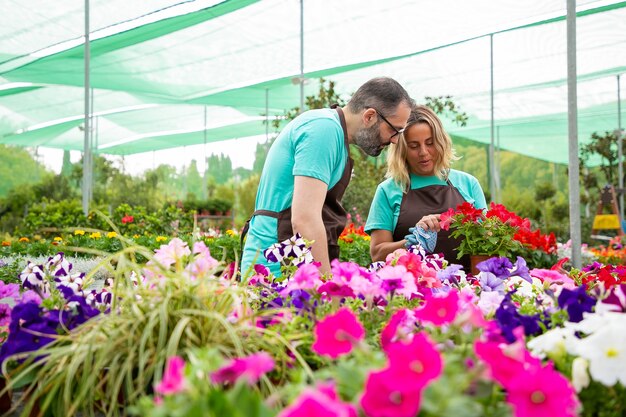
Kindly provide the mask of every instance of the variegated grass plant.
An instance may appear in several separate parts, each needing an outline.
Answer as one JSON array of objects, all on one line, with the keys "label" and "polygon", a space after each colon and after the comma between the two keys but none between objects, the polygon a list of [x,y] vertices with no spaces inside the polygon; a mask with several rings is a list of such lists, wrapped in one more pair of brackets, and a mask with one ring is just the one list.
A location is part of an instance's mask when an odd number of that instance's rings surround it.
[{"label": "variegated grass plant", "polygon": [[[185,271],[185,265],[193,255],[176,261],[168,270],[159,265],[156,276],[143,283],[130,278],[144,273],[144,266],[133,261],[138,253],[154,262],[154,254],[145,248],[126,246],[121,252],[109,256],[106,264],[116,264],[113,297],[110,313],[97,316],[41,349],[19,357],[23,362],[8,370],[6,360],[2,367],[7,380],[7,389],[23,388],[23,416],[38,408],[41,414],[50,413],[56,416],[74,415],[78,412],[91,416],[98,412],[110,416],[125,415],[124,405],[133,403],[144,394],[151,392],[155,382],[161,379],[166,359],[173,355],[186,356],[186,352],[196,347],[215,347],[226,357],[240,356],[262,350],[269,352],[276,362],[279,374],[285,371],[290,353],[310,373],[306,364],[296,351],[290,348],[292,342],[284,339],[278,334],[255,327],[255,320],[260,316],[249,307],[254,296],[245,286],[216,275],[221,268],[192,277]],[[269,394],[275,390],[267,377],[259,387]]]}]

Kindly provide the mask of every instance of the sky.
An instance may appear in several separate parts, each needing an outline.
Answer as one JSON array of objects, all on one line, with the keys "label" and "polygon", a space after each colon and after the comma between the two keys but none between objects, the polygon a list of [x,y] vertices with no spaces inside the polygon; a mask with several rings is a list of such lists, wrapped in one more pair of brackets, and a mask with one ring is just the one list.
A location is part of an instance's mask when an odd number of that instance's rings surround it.
[{"label": "sky", "polygon": [[[193,159],[197,160],[200,173],[204,171],[204,165],[200,162],[212,154],[230,156],[233,168],[241,167],[251,169],[253,165],[257,143],[266,141],[265,135],[224,141],[169,149],[126,156],[123,156],[124,172],[136,176],[149,169],[153,169],[162,164],[174,165],[179,171],[184,166],[188,166]],[[39,147],[37,151],[39,160],[47,167],[57,173],[62,169],[63,151],[58,149],[44,148]],[[78,162],[81,157],[81,153],[77,151],[71,151],[71,162]],[[121,166],[122,156],[105,156]]]}]

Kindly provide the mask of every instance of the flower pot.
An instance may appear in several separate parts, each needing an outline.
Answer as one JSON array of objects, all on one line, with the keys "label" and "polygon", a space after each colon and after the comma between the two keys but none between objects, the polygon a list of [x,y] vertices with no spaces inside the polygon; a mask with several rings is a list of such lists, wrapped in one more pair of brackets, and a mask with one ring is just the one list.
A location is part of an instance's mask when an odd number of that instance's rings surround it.
[{"label": "flower pot", "polygon": [[470,269],[471,274],[476,275],[480,272],[477,268],[476,265],[479,263],[491,258],[493,256],[489,255],[470,255],[471,271]]}]

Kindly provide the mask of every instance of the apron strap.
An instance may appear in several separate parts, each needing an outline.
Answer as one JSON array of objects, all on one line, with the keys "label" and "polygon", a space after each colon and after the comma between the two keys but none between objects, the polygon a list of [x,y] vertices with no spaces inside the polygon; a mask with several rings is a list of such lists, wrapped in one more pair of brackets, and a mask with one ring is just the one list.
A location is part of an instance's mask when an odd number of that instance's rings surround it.
[{"label": "apron strap", "polygon": [[244,240],[249,230],[250,222],[253,217],[257,215],[261,215],[278,219],[279,217],[279,213],[274,211],[266,210],[256,210],[252,215],[245,223],[241,233],[240,240],[240,245],[243,252]]}]

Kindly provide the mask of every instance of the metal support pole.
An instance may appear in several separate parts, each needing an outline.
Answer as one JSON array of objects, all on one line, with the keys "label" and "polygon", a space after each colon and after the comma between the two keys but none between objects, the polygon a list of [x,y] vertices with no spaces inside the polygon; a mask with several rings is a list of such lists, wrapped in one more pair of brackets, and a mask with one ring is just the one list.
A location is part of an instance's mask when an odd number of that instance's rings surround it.
[{"label": "metal support pole", "polygon": [[574,268],[580,269],[582,261],[581,256],[581,242],[580,207],[580,195],[579,172],[577,119],[577,76],[576,53],[576,5],[575,0],[567,0],[567,68],[568,90],[568,125],[569,147],[569,205],[571,248],[571,263]]},{"label": "metal support pole", "polygon": [[304,5],[303,7],[304,0],[300,0],[300,113],[304,112]]},{"label": "metal support pole", "polygon": [[[204,108],[204,112],[203,135],[203,140],[204,162],[204,186],[202,192],[203,197],[208,198],[208,189],[207,185],[208,179],[208,161],[206,148],[207,140],[207,126],[208,120],[207,107],[205,104]],[[205,193],[206,190],[206,195]]]},{"label": "metal support pole", "polygon": [[90,70],[89,66],[90,62],[90,41],[89,0],[85,0],[85,16],[84,20],[85,24],[84,62],[84,106],[84,142],[83,163],[82,198],[82,206],[84,214],[88,216],[91,190],[91,175],[92,167],[91,162],[90,135],[91,131],[90,122],[91,113],[90,92],[90,81],[89,74]]},{"label": "metal support pole", "polygon": [[[620,75],[617,75],[617,101],[618,109],[617,107],[618,123],[617,137],[618,151],[618,185],[620,190],[623,190],[624,186],[623,161],[623,134],[621,126],[621,94]],[[619,210],[620,226],[623,219],[624,219],[623,215],[624,211],[624,194],[620,192],[619,197]]]},{"label": "metal support pole", "polygon": [[497,203],[500,203],[502,199],[501,194],[501,184],[500,180],[501,164],[501,158],[500,135],[500,126],[496,126],[496,153],[494,163],[495,170],[494,177],[496,194],[496,198],[493,200]]},{"label": "metal support pole", "polygon": [[496,175],[494,159],[494,132],[495,128],[494,111],[494,71],[493,48],[493,34],[490,34],[490,95],[491,129],[489,152],[489,169],[490,173],[489,178],[491,201],[496,202],[497,200],[495,181],[495,175]]}]

